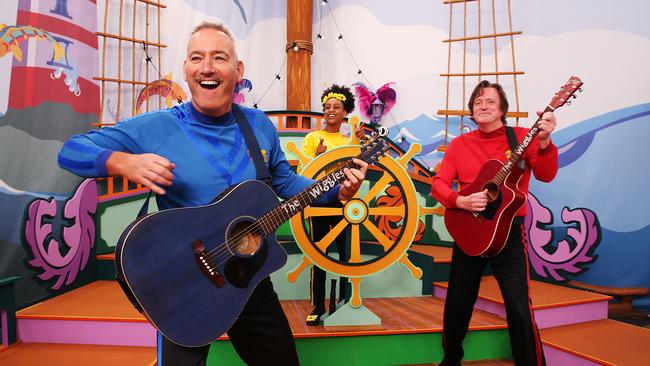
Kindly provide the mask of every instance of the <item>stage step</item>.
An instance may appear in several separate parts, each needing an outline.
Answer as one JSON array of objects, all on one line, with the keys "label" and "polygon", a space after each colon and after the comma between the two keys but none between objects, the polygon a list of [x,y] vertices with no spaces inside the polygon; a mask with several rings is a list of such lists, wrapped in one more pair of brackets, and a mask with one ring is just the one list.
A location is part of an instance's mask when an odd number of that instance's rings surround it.
[{"label": "stage step", "polygon": [[[392,365],[437,362],[442,356],[441,338],[443,301],[430,296],[402,298],[373,298],[363,299],[363,305],[382,318],[382,324],[378,326],[333,327],[309,326],[305,325],[305,316],[312,310],[308,300],[287,300],[281,302],[295,337],[298,351],[303,364],[327,366],[345,360],[357,360],[357,365]],[[82,287],[22,310],[17,314],[19,339],[23,342],[18,346],[43,343],[76,345],[116,345],[142,346],[155,349],[155,330],[130,304],[115,281],[97,281]],[[468,360],[505,358],[509,356],[507,328],[504,319],[478,310],[472,319],[466,347]],[[208,365],[242,365],[226,335],[212,345]],[[0,364],[5,364],[3,355],[7,351],[0,353]],[[37,356],[42,360],[48,359],[47,353]],[[59,364],[74,365],[85,363],[65,362]],[[336,350],[336,352],[322,352],[323,349]],[[35,352],[42,352],[39,347]]]},{"label": "stage step", "polygon": [[40,366],[45,365],[77,365],[112,366],[116,365],[125,366],[151,366],[156,365],[156,347],[101,346],[97,345],[56,344],[40,343],[18,343],[0,350],[0,365]]},{"label": "stage step", "polygon": [[[27,361],[13,361],[16,353],[21,349],[37,357],[41,362],[85,349],[98,356],[105,350],[127,359],[141,360],[132,354],[141,348],[152,358],[145,362],[114,361],[110,364],[148,365],[155,360],[155,330],[130,304],[115,281],[98,281],[17,312],[18,334],[22,343],[0,351],[0,364],[30,365]],[[380,326],[331,328],[319,326],[311,327],[305,325],[304,318],[312,310],[307,300],[282,300],[282,305],[294,334],[299,354],[304,364],[317,365],[328,365],[342,359],[361,360],[359,365],[379,365],[430,364],[442,358],[441,340],[443,300],[432,296],[401,298],[363,298],[363,305],[383,319]],[[547,324],[541,331],[549,365],[641,364],[644,356],[640,354],[650,342],[650,330],[602,319],[578,324],[551,327]],[[466,343],[466,358],[480,363],[463,363],[469,365],[509,365],[500,361],[486,361],[510,357],[506,322],[503,318],[477,309],[474,313]],[[595,302],[600,299],[603,303],[602,316],[606,317],[608,297],[558,286],[547,287],[545,283],[533,283],[532,288],[533,302],[538,319],[543,319],[539,311],[552,310],[556,306],[565,305],[572,313],[571,317],[580,317],[572,307]],[[242,365],[226,336],[212,345],[208,365]],[[502,303],[494,279],[485,277],[480,300],[494,307]],[[101,365],[101,362],[56,362],[52,364],[81,365],[86,364]],[[446,289],[446,284],[436,283],[437,291]],[[575,339],[585,341],[583,345],[568,343]],[[323,353],[323,348],[337,351]],[[557,317],[567,317],[558,312]],[[638,361],[631,362],[625,356]]]},{"label": "stage step", "polygon": [[37,343],[53,343],[156,347],[156,331],[150,324],[128,301],[116,281],[97,281],[82,287],[21,310],[16,314],[19,339],[24,342]]},{"label": "stage step", "polygon": [[414,244],[410,246],[409,250],[415,252],[431,257],[434,263],[439,264],[450,264],[453,250],[451,247],[440,246],[432,245],[428,245]]},{"label": "stage step", "polygon": [[[530,281],[530,292],[535,318],[540,329],[569,324],[606,319],[608,314],[608,301],[613,299],[609,296],[538,281]],[[505,318],[505,306],[496,279],[492,276],[484,276],[481,281],[479,296],[474,308]],[[442,299],[446,297],[448,282],[435,282],[434,287],[434,296]]]},{"label": "stage step", "polygon": [[566,366],[571,365],[648,365],[647,349],[650,344],[650,329],[607,319],[595,321],[549,328],[540,331],[545,348],[545,353],[548,365]]}]

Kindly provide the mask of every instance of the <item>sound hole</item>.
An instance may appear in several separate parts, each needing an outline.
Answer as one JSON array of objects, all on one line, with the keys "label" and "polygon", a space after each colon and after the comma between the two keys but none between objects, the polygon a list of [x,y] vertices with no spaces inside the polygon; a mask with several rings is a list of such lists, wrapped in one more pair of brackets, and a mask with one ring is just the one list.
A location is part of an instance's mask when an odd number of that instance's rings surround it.
[{"label": "sound hole", "polygon": [[488,190],[487,191],[488,201],[493,202],[499,198],[499,192],[500,194],[499,186],[490,180],[489,182],[487,182],[483,188]]},{"label": "sound hole", "polygon": [[485,219],[492,220],[496,215],[498,211],[498,210],[501,206],[503,196],[501,195],[500,191],[497,191],[497,194],[495,199],[489,202],[484,211],[481,212],[481,214]]},{"label": "sound hole", "polygon": [[242,221],[236,223],[230,228],[228,236],[228,246],[235,255],[243,256],[245,257],[254,255],[259,249],[261,245],[261,236],[256,231],[254,225],[255,222],[247,221]]}]

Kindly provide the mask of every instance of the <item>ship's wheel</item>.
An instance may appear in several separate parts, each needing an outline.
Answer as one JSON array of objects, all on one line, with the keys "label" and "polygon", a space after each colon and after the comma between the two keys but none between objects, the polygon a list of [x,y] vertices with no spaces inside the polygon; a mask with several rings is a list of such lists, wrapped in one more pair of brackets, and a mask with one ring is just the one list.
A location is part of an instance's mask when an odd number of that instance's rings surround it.
[{"label": "ship's wheel", "polygon": [[[380,272],[397,262],[403,264],[414,278],[421,278],[423,272],[411,263],[406,252],[413,240],[418,228],[420,211],[414,185],[406,170],[407,162],[422,149],[419,144],[413,144],[407,153],[396,159],[389,156],[382,156],[368,171],[364,185],[353,198],[343,204],[343,208],[317,207],[309,207],[289,220],[297,244],[304,254],[298,266],[288,273],[288,281],[295,282],[302,271],[311,265],[316,265],[326,271],[344,277],[348,277],[352,286],[351,305],[356,308],[361,306],[360,283],[364,277]],[[302,154],[293,141],[286,144],[286,149],[296,155],[300,162],[299,174],[318,180],[331,168],[358,155],[362,145],[351,145],[330,150],[313,159]],[[331,231],[319,241],[313,242],[309,233],[308,218],[318,216],[335,216],[341,218]],[[327,255],[327,249],[341,232],[350,226],[350,256],[347,263]],[[362,233],[365,231],[363,245],[378,245],[380,254],[365,258],[361,256]],[[390,216],[397,225],[388,233],[380,229],[377,224],[382,216]],[[382,203],[381,197],[386,195],[387,189],[391,188],[392,196],[396,196],[395,189],[390,187],[396,187],[402,197],[391,206]]]}]

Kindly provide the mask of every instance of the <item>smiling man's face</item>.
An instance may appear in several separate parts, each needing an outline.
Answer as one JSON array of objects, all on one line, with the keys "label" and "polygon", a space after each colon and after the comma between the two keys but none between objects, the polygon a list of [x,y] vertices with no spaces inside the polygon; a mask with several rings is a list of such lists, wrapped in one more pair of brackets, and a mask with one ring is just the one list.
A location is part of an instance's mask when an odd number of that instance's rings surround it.
[{"label": "smiling man's face", "polygon": [[473,113],[472,117],[482,131],[489,132],[503,125],[503,123],[501,119],[504,113],[501,109],[501,100],[498,91],[492,87],[487,87],[482,89],[478,97],[475,98],[473,106]]},{"label": "smiling man's face", "polygon": [[243,77],[244,67],[242,62],[238,60],[233,41],[226,33],[210,28],[204,28],[192,34],[188,43],[187,54],[183,67],[184,78],[188,85],[191,92],[193,105],[199,112],[212,116],[220,116],[230,111],[233,98],[233,93],[236,85]]}]

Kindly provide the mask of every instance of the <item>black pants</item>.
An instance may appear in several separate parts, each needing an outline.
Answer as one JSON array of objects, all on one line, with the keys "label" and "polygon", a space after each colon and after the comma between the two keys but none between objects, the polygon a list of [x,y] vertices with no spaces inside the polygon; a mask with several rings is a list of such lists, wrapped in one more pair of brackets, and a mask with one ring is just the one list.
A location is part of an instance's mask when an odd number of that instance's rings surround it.
[{"label": "black pants", "polygon": [[[273,288],[270,278],[266,277],[259,284],[252,294],[238,318],[227,333],[238,355],[248,365],[299,365],[295,344],[288,321],[281,307],[278,297]],[[185,347],[175,344],[163,337],[162,348],[162,366],[184,366],[205,365],[210,345],[199,347]]]},{"label": "black pants", "polygon": [[443,346],[445,354],[443,365],[459,365],[464,354],[462,342],[466,335],[474,306],[479,292],[480,282],[485,266],[489,263],[497,281],[504,300],[513,359],[517,366],[530,365],[545,365],[542,347],[529,296],[529,273],[527,249],[527,243],[523,233],[523,219],[518,217],[512,225],[506,246],[498,255],[488,258],[469,256],[462,252],[458,247],[454,245],[448,288],[444,310]]},{"label": "black pants", "polygon": [[[318,311],[325,312],[325,288],[326,272],[317,266],[312,266],[310,289],[310,302]],[[341,216],[318,216],[311,218],[312,232],[312,241],[317,242],[330,232],[333,227],[339,223],[342,218]],[[340,261],[347,261],[346,240],[345,230],[335,240],[337,250]],[[346,290],[348,282],[347,277],[341,277],[339,287],[339,300],[342,301],[346,298]],[[312,205],[318,207],[343,207],[340,203],[325,205]]]}]

